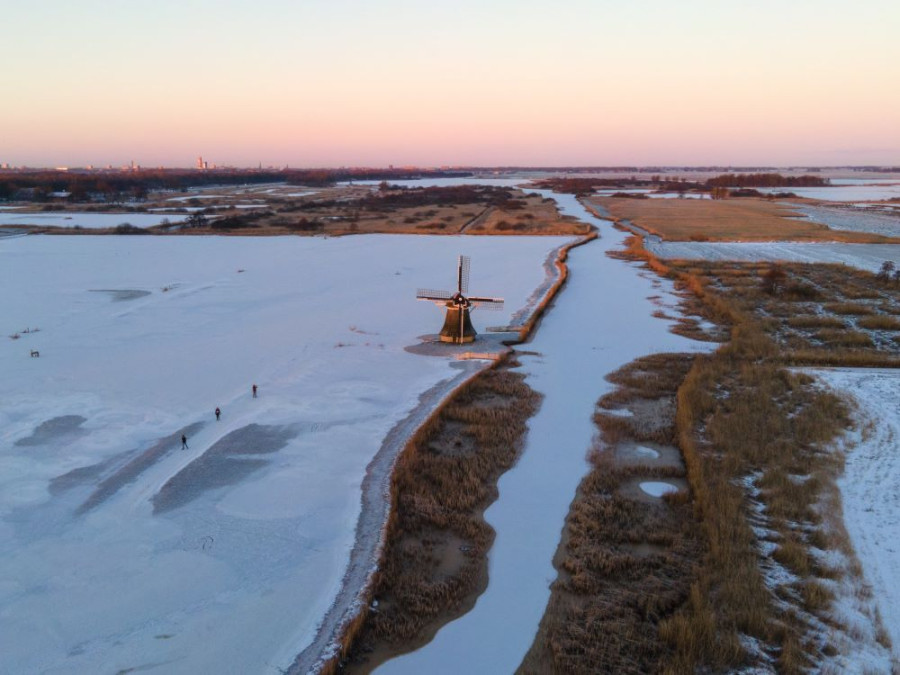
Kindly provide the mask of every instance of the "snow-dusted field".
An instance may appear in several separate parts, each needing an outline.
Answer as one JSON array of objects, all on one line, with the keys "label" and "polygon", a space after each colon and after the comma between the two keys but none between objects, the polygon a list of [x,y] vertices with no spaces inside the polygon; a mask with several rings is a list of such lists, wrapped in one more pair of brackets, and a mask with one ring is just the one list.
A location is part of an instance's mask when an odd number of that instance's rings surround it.
[{"label": "snow-dusted field", "polygon": [[763,193],[791,192],[800,197],[828,201],[850,202],[855,201],[877,201],[900,197],[900,181],[876,183],[872,182],[850,184],[845,181],[840,185],[836,180],[834,186],[824,187],[795,187],[757,188]]},{"label": "snow-dusted field", "polygon": [[851,207],[821,206],[814,206],[813,205],[790,205],[796,210],[802,213],[811,221],[823,224],[832,229],[871,233],[894,237],[900,237],[900,213],[895,214],[884,212],[879,213]]},{"label": "snow-dusted field", "polygon": [[645,248],[661,258],[672,259],[725,260],[744,261],[773,261],[820,263],[839,263],[870,271],[877,271],[885,260],[890,260],[900,266],[900,245],[890,244],[862,244],[787,242],[674,242],[662,241],[657,237],[645,237]]},{"label": "snow-dusted field", "polygon": [[147,227],[160,224],[164,220],[174,223],[182,222],[189,217],[185,215],[170,214],[160,215],[149,213],[110,213],[76,212],[64,211],[60,212],[0,213],[0,225],[20,225],[66,227],[79,227],[87,229],[95,229],[112,228],[124,223],[130,224],[137,227]]},{"label": "snow-dusted field", "polygon": [[900,657],[900,569],[900,454],[900,371],[883,369],[826,369],[811,371],[840,394],[856,402],[861,429],[856,433],[846,457],[844,474],[838,483],[843,502],[844,522],[883,620],[892,641],[894,658]]},{"label": "snow-dusted field", "polygon": [[[360,511],[360,486],[370,461],[393,426],[417,406],[421,393],[462,373],[451,358],[418,356],[403,349],[440,327],[443,315],[434,305],[414,301],[416,287],[451,288],[458,252],[472,256],[472,291],[506,297],[504,313],[472,316],[477,328],[504,324],[546,277],[542,262],[563,238],[416,237],[371,235],[344,238],[104,237],[24,237],[0,240],[0,593],[0,672],[113,672],[159,668],[162,673],[267,672],[286,667],[310,641],[341,586]],[[252,383],[259,384],[259,398],[250,397]],[[180,434],[187,434],[189,449],[181,449]]]}]

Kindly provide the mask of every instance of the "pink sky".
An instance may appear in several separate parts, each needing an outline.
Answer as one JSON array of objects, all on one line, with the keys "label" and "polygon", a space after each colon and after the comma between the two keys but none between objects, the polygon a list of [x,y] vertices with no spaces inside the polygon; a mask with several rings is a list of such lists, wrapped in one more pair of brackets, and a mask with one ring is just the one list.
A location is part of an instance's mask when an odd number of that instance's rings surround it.
[{"label": "pink sky", "polygon": [[133,160],[144,165],[191,166],[198,154],[218,164],[316,166],[364,165],[857,164],[900,164],[900,3],[875,1],[794,0],[790,5],[763,0],[748,7],[704,0],[676,3],[648,0],[629,4],[582,0],[554,3],[525,0],[418,2],[411,0],[364,0],[135,2],[45,0],[4,9],[4,40],[7,65],[0,83],[0,161],[16,165],[117,165]]}]

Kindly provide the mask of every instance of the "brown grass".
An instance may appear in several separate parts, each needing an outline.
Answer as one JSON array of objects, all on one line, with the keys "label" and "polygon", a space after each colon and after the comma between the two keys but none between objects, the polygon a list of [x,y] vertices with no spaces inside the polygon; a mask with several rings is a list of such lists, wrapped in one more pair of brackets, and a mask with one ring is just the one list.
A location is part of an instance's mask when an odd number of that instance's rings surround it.
[{"label": "brown grass", "polygon": [[643,200],[594,197],[593,201],[605,207],[614,218],[629,220],[639,226],[668,240],[751,241],[814,241],[889,242],[893,239],[872,234],[832,230],[823,225],[788,217],[800,214],[780,204],[762,199],[709,200],[705,199],[649,199]]},{"label": "brown grass", "polygon": [[[633,493],[638,480],[684,477],[684,466],[617,458],[618,449],[632,442],[671,442],[674,437],[674,394],[691,363],[691,356],[666,354],[639,359],[608,378],[620,386],[599,402],[600,409],[595,419],[602,432],[603,444],[591,453],[591,472],[583,479],[566,521],[562,542],[554,560],[559,573],[536,638],[519,671],[523,673],[595,673],[599,672],[638,673],[658,671],[672,656],[672,649],[660,638],[659,621],[681,607],[689,593],[695,561],[701,549],[689,493],[677,493],[662,500],[643,499]],[[635,412],[632,417],[613,416],[603,411],[625,407]]]},{"label": "brown grass", "polygon": [[857,320],[857,327],[871,330],[879,330],[900,331],[900,320],[892,316],[876,315],[864,316]]},{"label": "brown grass", "polygon": [[497,235],[520,234],[587,234],[591,230],[590,226],[572,219],[561,217],[554,201],[546,201],[534,192],[530,195],[522,193],[521,200],[525,205],[524,209],[509,210],[495,208],[486,213],[484,218],[465,229],[465,234],[486,234]]},{"label": "brown grass", "polygon": [[[785,371],[782,365],[804,362],[832,365],[898,365],[893,348],[881,342],[858,348],[861,338],[851,337],[852,348],[830,344],[792,349],[791,344],[809,345],[800,331],[818,328],[843,338],[855,331],[833,330],[843,320],[818,314],[836,306],[864,314],[868,306],[846,308],[848,298],[864,287],[875,288],[872,275],[835,266],[787,266],[788,281],[813,287],[816,293],[762,293],[759,283],[743,283],[748,279],[760,279],[770,266],[727,263],[663,263],[648,255],[638,241],[631,241],[630,254],[647,262],[649,267],[681,283],[732,326],[732,341],[713,354],[698,357],[678,391],[676,429],[707,551],[701,559],[684,606],[660,623],[660,634],[674,652],[661,672],[728,671],[759,663],[762,656],[776,661],[781,672],[803,672],[823,659],[828,644],[806,639],[807,623],[802,617],[810,612],[829,622],[830,591],[816,579],[834,578],[836,571],[819,567],[810,553],[810,546],[841,545],[823,522],[817,507],[834,489],[833,479],[839,470],[840,456],[821,450],[850,423],[846,406],[833,395],[815,387],[810,377]],[[767,526],[779,543],[768,560],[805,577],[797,587],[766,586],[760,562],[763,555],[750,522]],[[741,645],[740,636],[754,637],[763,653],[746,653]],[[897,301],[886,289],[878,296],[888,302]]]},{"label": "brown grass", "polygon": [[825,329],[817,332],[814,337],[816,339],[833,346],[842,347],[860,348],[865,347],[871,347],[873,343],[870,337],[865,333],[849,330],[835,330]]},{"label": "brown grass", "polygon": [[834,302],[823,305],[824,310],[831,313],[841,315],[868,315],[872,314],[874,310],[869,306],[861,304],[849,302]]},{"label": "brown grass", "polygon": [[824,315],[801,315],[789,317],[786,322],[789,327],[801,329],[827,328],[834,329],[841,329],[847,326],[840,318]]}]

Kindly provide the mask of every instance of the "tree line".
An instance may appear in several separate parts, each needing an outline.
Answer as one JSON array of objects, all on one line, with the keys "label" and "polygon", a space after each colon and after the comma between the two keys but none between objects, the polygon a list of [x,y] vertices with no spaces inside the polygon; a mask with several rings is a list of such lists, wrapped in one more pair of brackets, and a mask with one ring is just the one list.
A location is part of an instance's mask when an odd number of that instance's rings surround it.
[{"label": "tree line", "polygon": [[715,187],[731,187],[735,188],[754,187],[821,187],[830,186],[830,179],[815,175],[787,176],[777,173],[762,173],[738,174],[728,173],[706,180],[706,186],[710,188]]},{"label": "tree line", "polygon": [[183,191],[189,188],[217,185],[252,184],[283,182],[293,185],[319,186],[354,180],[395,180],[426,177],[454,177],[472,175],[464,172],[434,171],[415,171],[400,169],[335,169],[283,170],[226,170],[200,171],[188,169],[143,169],[136,171],[70,172],[42,170],[30,171],[0,172],[0,200],[49,201],[55,193],[69,193],[66,199],[72,202],[143,200],[150,191]]}]

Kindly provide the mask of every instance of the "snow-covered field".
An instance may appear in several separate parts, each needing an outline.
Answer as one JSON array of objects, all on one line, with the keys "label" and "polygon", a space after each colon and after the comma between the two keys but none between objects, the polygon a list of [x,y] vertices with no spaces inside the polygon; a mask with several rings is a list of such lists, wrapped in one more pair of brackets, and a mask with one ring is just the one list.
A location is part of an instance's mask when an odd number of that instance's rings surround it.
[{"label": "snow-covered field", "polygon": [[739,261],[774,261],[820,263],[839,263],[870,271],[877,271],[885,260],[890,260],[900,266],[900,245],[890,244],[865,244],[786,242],[674,242],[662,241],[657,237],[645,237],[645,247],[654,254],[666,259],[730,260]]},{"label": "snow-covered field", "polygon": [[[473,317],[477,329],[506,323],[545,279],[544,260],[563,238],[416,237],[371,235],[344,238],[102,237],[24,237],[0,240],[0,618],[0,672],[118,672],[156,668],[163,672],[267,672],[286,667],[311,639],[340,588],[360,511],[360,486],[370,461],[393,426],[418,405],[421,393],[464,374],[452,358],[419,356],[403,349],[442,325],[441,310],[413,299],[416,287],[451,288],[457,253],[472,255],[472,291],[506,297],[505,312]],[[259,384],[259,398],[250,397],[252,383]],[[181,450],[180,434],[187,435],[189,448]]]},{"label": "snow-covered field", "polygon": [[87,229],[93,229],[112,228],[124,223],[130,224],[137,227],[147,227],[160,224],[164,220],[174,223],[183,222],[189,216],[173,214],[161,215],[149,213],[110,213],[76,212],[63,211],[61,212],[0,213],[0,225],[21,225],[67,227],[79,227]]},{"label": "snow-covered field", "polygon": [[900,561],[900,452],[900,371],[883,369],[825,369],[811,371],[840,394],[855,401],[861,428],[854,436],[846,458],[844,474],[838,483],[842,498],[844,522],[887,631],[891,638],[895,658],[900,657]]},{"label": "snow-covered field", "polygon": [[885,212],[879,213],[846,206],[842,207],[834,206],[817,206],[805,205],[790,205],[796,210],[802,213],[811,221],[823,224],[832,229],[871,233],[895,237],[900,236],[900,213],[894,214]]},{"label": "snow-covered field", "polygon": [[855,201],[877,201],[900,197],[900,181],[876,183],[868,181],[864,184],[839,184],[835,182],[834,186],[824,187],[794,187],[758,188],[760,192],[765,193],[791,192],[800,197],[828,201],[850,202]]}]

